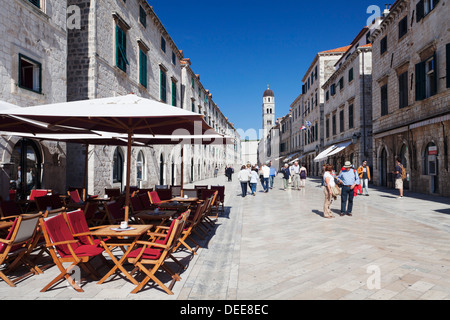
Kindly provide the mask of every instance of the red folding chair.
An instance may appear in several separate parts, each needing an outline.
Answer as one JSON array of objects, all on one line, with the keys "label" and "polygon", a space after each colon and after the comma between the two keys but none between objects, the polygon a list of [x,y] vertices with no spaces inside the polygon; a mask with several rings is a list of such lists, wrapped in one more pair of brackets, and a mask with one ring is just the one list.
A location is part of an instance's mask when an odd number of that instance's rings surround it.
[{"label": "red folding chair", "polygon": [[[7,268],[0,272],[0,276],[10,287],[15,287],[15,283],[31,274],[38,274],[43,272],[32,262],[27,258],[33,249],[32,245],[36,236],[36,232],[41,214],[35,214],[33,215],[21,215],[16,218],[11,228],[9,233],[5,239],[0,239],[0,265],[6,264]],[[5,275],[19,266],[20,265],[25,265],[29,268],[30,272],[15,279],[11,280]]]},{"label": "red folding chair", "polygon": [[[84,245],[78,240],[74,239],[71,231],[63,215],[58,215],[46,220],[40,218],[40,225],[46,241],[46,245],[54,262],[61,273],[42,289],[41,292],[45,292],[60,281],[66,279],[77,292],[85,292],[81,288],[71,276],[72,270],[79,265],[93,280],[98,280],[99,276],[95,269],[88,263],[94,258],[98,256],[103,257],[104,248],[93,245]],[[68,267],[64,267],[63,263],[71,263]]]},{"label": "red folding chair", "polygon": [[[154,241],[137,241],[136,244],[142,246],[135,249],[127,255],[128,262],[134,264],[136,268],[145,274],[145,277],[131,293],[135,294],[144,288],[147,283],[152,280],[161,287],[164,291],[170,295],[173,295],[172,289],[175,282],[180,280],[179,275],[171,270],[166,263],[167,258],[170,258],[177,262],[177,261],[172,255],[176,244],[183,228],[189,215],[189,210],[176,219],[174,219],[167,232],[163,234],[150,234],[154,237]],[[162,269],[169,273],[172,277],[172,281],[168,287],[160,280],[155,275],[159,269]],[[153,266],[150,268],[146,268],[145,265]]]}]

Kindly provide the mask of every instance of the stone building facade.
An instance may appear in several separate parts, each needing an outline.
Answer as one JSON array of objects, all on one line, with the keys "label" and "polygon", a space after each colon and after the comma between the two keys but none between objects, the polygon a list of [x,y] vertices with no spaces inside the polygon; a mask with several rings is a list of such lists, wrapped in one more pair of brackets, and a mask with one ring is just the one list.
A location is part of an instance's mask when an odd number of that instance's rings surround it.
[{"label": "stone building facade", "polygon": [[[2,45],[0,49],[0,62],[1,100],[24,107],[35,105],[109,97],[131,93],[166,103],[174,107],[190,109],[190,104],[185,103],[187,83],[185,79],[184,56],[146,0],[9,0],[2,6],[0,26]],[[32,187],[51,189],[58,193],[65,193],[68,187],[84,186],[85,156],[88,151],[88,176],[87,185],[89,193],[103,194],[105,188],[125,187],[126,148],[113,146],[88,146],[72,144],[45,142],[2,136],[0,142],[1,179],[0,194],[3,198],[8,198],[9,181],[18,184],[20,175],[27,190],[32,186],[24,181],[27,174],[19,174],[20,160],[33,169],[34,180]],[[204,106],[201,112],[209,124],[219,132],[234,137],[235,143],[231,146],[185,146],[184,182],[212,177],[216,166],[222,167],[226,163],[232,164],[240,162],[240,138],[236,130],[213,101],[210,93],[198,80],[197,87],[202,89],[197,104]],[[157,184],[179,184],[181,180],[181,146],[155,146],[132,149],[131,185],[142,187],[153,187]],[[196,173],[190,174],[193,167],[188,160],[195,162]]]},{"label": "stone building facade", "polygon": [[[68,0],[69,4],[78,5],[81,10],[81,29],[68,31],[68,90],[67,97],[69,101],[107,97],[126,94],[131,92],[140,96],[160,101],[173,106],[191,110],[193,104],[187,100],[195,96],[195,111],[203,114],[209,124],[216,127],[216,117],[212,118],[214,104],[208,91],[203,88],[198,78],[193,80],[198,91],[196,95],[188,93],[191,84],[182,51],[178,48],[149,4],[144,0],[107,0],[103,1],[89,0]],[[178,185],[181,181],[181,146],[156,146],[132,149],[131,185],[147,188],[160,184]],[[90,193],[102,194],[105,188],[124,187],[126,148],[113,146],[90,146],[89,151],[88,189]],[[224,155],[223,148],[221,153],[216,146],[186,146],[184,150],[184,182],[212,177],[215,161]],[[84,146],[69,144],[68,151],[70,158],[68,162],[67,181],[68,185],[79,186],[82,182],[79,173],[85,165],[79,160],[84,158]]]},{"label": "stone building facade", "polygon": [[324,112],[324,125],[323,134],[324,140],[323,149],[333,151],[331,147],[335,146],[342,150],[328,157],[326,153],[315,161],[320,164],[331,163],[337,171],[343,166],[345,161],[351,161],[356,167],[366,159],[369,166],[372,166],[372,91],[372,49],[367,37],[370,28],[364,27],[335,65],[336,70],[329,78],[322,87],[325,93]]},{"label": "stone building facade", "polygon": [[[66,101],[67,74],[66,69],[67,45],[66,18],[67,2],[62,0],[42,0],[38,1],[20,0],[2,1],[2,10],[0,10],[0,100],[14,104],[20,107],[25,107]],[[11,196],[26,197],[31,188],[41,188],[52,189],[60,193],[65,192],[66,184],[66,146],[62,143],[40,141],[12,136],[0,135],[0,197],[8,200],[11,191]]]},{"label": "stone building facade", "polygon": [[302,79],[303,84],[302,89],[302,114],[303,124],[308,128],[302,131],[302,139],[303,157],[302,161],[305,165],[310,175],[319,175],[321,169],[314,159],[323,149],[324,139],[323,131],[324,125],[324,113],[323,106],[325,99],[324,91],[322,86],[335,71],[335,64],[348,49],[350,47],[347,46],[330,50],[319,52],[315,57]]},{"label": "stone building facade", "polygon": [[448,154],[450,115],[449,103],[450,99],[449,68],[450,35],[448,31],[449,25],[449,6],[445,1],[413,0],[398,0],[393,5],[378,29],[373,32],[371,38],[373,45],[373,124],[374,146],[373,154],[374,164],[374,184],[393,187],[392,173],[396,157],[400,157],[409,175],[404,188],[417,192],[447,196],[450,196]]}]

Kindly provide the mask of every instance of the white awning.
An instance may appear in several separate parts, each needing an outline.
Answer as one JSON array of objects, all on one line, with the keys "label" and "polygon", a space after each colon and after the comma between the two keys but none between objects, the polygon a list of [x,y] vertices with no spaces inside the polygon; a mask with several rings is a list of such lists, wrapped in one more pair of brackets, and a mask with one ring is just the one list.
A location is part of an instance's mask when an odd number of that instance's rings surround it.
[{"label": "white awning", "polygon": [[296,153],[291,154],[284,159],[284,162],[289,162],[290,158],[291,159],[298,154],[300,154],[298,152]]},{"label": "white awning", "polygon": [[315,157],[314,161],[317,162],[324,160],[327,158],[327,154],[334,150],[336,147],[336,145],[332,145],[332,146],[323,151],[318,155]]},{"label": "white awning", "polygon": [[342,151],[347,147],[352,144],[352,141],[348,141],[348,142],[341,143],[336,145],[334,145],[328,148],[324,151],[319,154],[314,160],[315,162],[319,162],[324,160],[331,156],[336,154]]}]

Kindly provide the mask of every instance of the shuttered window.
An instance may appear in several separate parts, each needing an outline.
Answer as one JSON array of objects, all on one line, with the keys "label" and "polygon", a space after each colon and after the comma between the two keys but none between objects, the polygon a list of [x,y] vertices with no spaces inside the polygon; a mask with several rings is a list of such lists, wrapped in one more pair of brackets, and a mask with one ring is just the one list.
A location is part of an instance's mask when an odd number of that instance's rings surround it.
[{"label": "shuttered window", "polygon": [[400,39],[405,35],[406,35],[408,31],[407,16],[400,21],[398,25],[399,39]]},{"label": "shuttered window", "polygon": [[446,87],[449,88],[450,88],[450,44],[449,42],[446,46]]},{"label": "shuttered window", "polygon": [[348,81],[350,82],[353,81],[354,76],[353,73],[353,68],[351,68],[348,73],[348,79],[349,77]]},{"label": "shuttered window", "polygon": [[27,0],[34,5],[39,8],[41,8],[40,0]]},{"label": "shuttered window", "polygon": [[126,65],[130,65],[127,59],[126,50],[126,32],[122,30],[119,26],[116,26],[116,66],[122,70],[122,71],[126,72],[127,68]]},{"label": "shuttered window", "polygon": [[177,89],[176,82],[174,81],[172,81],[172,106],[177,106]]},{"label": "shuttered window", "polygon": [[140,49],[139,60],[139,81],[141,85],[147,88],[147,55],[141,50]]},{"label": "shuttered window", "polygon": [[143,27],[146,28],[147,23],[146,20],[146,15],[147,17],[145,9],[141,6],[140,7],[139,16],[139,20]]},{"label": "shuttered window", "polygon": [[352,129],[354,126],[354,106],[352,103],[350,106],[349,104],[348,115],[349,129]]},{"label": "shuttered window", "polygon": [[388,89],[387,84],[381,87],[381,116],[387,115],[388,113]]},{"label": "shuttered window", "polygon": [[409,102],[408,101],[408,72],[403,72],[405,73],[400,74],[398,79],[399,85],[399,108],[403,108],[408,106]]},{"label": "shuttered window", "polygon": [[381,55],[387,51],[387,36],[385,36],[385,37],[381,39],[380,44],[380,55]]},{"label": "shuttered window", "polygon": [[437,63],[436,54],[433,54],[430,58],[417,64],[415,68],[415,77],[416,101],[423,100],[432,96],[437,93]]},{"label": "shuttered window", "polygon": [[167,80],[166,77],[166,73],[162,70],[160,70],[160,98],[162,102],[167,102],[167,91],[166,84]]}]

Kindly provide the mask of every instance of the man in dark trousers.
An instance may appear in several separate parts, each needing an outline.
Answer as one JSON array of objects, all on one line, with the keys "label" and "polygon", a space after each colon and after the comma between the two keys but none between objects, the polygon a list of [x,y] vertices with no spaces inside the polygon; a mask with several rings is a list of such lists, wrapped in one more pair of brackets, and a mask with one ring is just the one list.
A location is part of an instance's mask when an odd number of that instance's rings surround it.
[{"label": "man in dark trousers", "polygon": [[234,172],[233,168],[230,166],[228,167],[227,167],[225,172],[227,177],[228,177],[228,181],[232,181],[232,175]]},{"label": "man in dark trousers", "polygon": [[[341,195],[341,211],[340,216],[344,216],[346,213],[348,216],[352,216],[353,201],[354,195],[354,190],[355,186],[360,184],[359,177],[355,169],[351,168],[353,167],[350,161],[346,161],[343,169],[340,174],[337,178],[342,184]],[[346,204],[348,200],[348,205]]]}]

